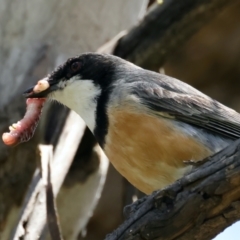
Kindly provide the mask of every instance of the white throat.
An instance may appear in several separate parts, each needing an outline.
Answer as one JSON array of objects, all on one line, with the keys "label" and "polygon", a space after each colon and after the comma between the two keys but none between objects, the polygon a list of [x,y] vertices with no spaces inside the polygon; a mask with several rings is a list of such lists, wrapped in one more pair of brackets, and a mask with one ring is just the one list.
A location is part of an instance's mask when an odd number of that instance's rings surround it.
[{"label": "white throat", "polygon": [[98,87],[94,84],[92,80],[83,80],[77,77],[73,77],[73,78],[65,82],[58,83],[60,84],[58,85],[63,87],[63,90],[59,90],[55,92],[49,97],[65,105],[76,112],[85,122],[86,124],[93,133],[96,125],[96,111],[97,103],[96,99],[101,93],[100,87]]}]

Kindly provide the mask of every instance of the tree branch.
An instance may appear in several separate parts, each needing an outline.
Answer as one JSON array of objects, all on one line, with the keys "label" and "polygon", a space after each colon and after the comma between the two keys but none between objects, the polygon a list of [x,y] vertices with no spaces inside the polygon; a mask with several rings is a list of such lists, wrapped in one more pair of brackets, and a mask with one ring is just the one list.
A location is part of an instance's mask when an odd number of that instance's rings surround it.
[{"label": "tree branch", "polygon": [[128,219],[116,230],[111,234],[106,237],[106,240],[132,240],[155,239],[168,240],[173,239],[184,240],[188,239],[201,240],[206,240],[211,239],[240,218],[240,139],[233,144],[213,156],[207,158],[204,164],[198,167],[181,179],[165,189],[154,193],[142,199],[127,207],[126,211],[130,213]]},{"label": "tree branch", "polygon": [[53,146],[51,145],[44,145],[40,144],[39,147],[41,154],[41,171],[42,179],[44,183],[45,187],[46,198],[46,202],[47,222],[49,231],[52,239],[57,240],[63,240],[60,227],[58,214],[56,206],[56,202],[55,197],[53,191],[53,187],[51,177],[52,168],[52,164]]},{"label": "tree branch", "polygon": [[164,0],[163,4],[159,5],[149,12],[140,23],[124,36],[119,36],[118,42],[112,45],[112,54],[113,54],[128,60],[142,67],[153,70],[158,70],[163,64],[168,56],[183,43],[184,43],[205,24],[212,19],[224,8],[234,2],[234,0],[186,0],[182,1],[174,0]]}]

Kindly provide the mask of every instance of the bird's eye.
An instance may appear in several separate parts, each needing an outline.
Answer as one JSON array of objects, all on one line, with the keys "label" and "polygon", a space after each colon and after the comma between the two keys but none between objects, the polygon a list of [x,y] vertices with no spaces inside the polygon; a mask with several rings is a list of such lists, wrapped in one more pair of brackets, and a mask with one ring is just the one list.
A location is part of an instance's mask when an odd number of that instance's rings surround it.
[{"label": "bird's eye", "polygon": [[80,69],[81,65],[81,63],[79,62],[75,62],[71,64],[71,70],[74,72],[78,71]]}]

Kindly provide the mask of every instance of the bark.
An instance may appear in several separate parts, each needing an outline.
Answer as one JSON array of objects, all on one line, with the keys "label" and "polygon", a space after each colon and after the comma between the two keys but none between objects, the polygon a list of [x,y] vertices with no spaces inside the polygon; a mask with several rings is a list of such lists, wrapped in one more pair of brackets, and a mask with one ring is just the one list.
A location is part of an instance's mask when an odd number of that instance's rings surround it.
[{"label": "bark", "polygon": [[240,219],[240,140],[237,140],[235,143],[211,157],[205,159],[203,164],[164,190],[158,191],[148,196],[125,208],[125,212],[129,218],[116,230],[112,234],[107,236],[105,240],[135,240],[152,239],[171,240],[175,239],[182,240],[188,239],[201,240],[210,240],[233,223]]}]

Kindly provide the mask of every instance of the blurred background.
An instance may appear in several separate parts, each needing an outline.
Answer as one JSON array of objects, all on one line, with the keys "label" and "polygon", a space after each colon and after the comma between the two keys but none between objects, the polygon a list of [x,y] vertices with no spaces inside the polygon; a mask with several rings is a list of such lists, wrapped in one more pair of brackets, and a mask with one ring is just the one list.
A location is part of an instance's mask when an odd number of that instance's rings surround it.
[{"label": "blurred background", "polygon": [[[116,36],[122,35],[141,22],[145,15],[158,6],[159,2],[144,0],[68,0],[26,0],[16,1],[0,0],[0,133],[7,131],[9,125],[21,119],[25,111],[25,101],[21,95],[22,91],[31,85],[69,57],[85,52],[97,50]],[[123,207],[143,195],[122,178],[115,169],[104,160],[100,149],[95,147],[96,143],[90,132],[86,129],[84,135],[77,143],[74,158],[69,159],[67,153],[66,160],[73,163],[58,194],[57,203],[64,239],[82,239],[91,240],[102,239],[120,225],[123,221]],[[188,83],[226,105],[240,112],[240,13],[240,1],[231,1],[217,15],[205,24],[192,36],[179,45],[167,56],[163,66],[159,64],[158,70]],[[4,146],[0,141],[0,239],[10,239],[19,221],[23,207],[23,201],[27,199],[26,193],[30,191],[28,187],[39,164],[39,153],[36,148],[39,143],[52,144],[56,147],[63,128],[69,115],[69,111],[55,104],[48,104],[45,108],[41,122],[34,137],[31,141],[12,148]],[[238,240],[240,235],[235,232],[240,224],[229,227],[223,235],[219,235],[216,240],[225,239]],[[48,238],[46,227],[42,232],[42,239]],[[74,124],[68,128],[75,128]]]}]

